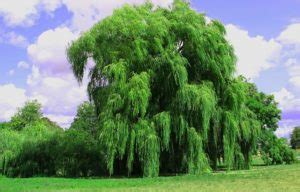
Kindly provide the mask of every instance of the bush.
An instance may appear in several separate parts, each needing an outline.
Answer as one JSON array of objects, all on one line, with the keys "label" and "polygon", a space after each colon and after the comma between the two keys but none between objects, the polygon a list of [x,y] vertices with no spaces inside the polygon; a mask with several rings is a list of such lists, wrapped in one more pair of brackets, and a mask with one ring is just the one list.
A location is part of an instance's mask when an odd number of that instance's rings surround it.
[{"label": "bush", "polygon": [[[23,137],[22,141],[12,153],[8,159],[8,152],[6,152],[7,156],[2,164],[4,168],[3,174],[9,177],[22,177],[45,176],[83,177],[105,175],[102,158],[104,155],[100,153],[101,151],[99,143],[90,135],[86,132],[81,130],[68,130],[64,132],[58,129],[54,129],[48,126],[40,122],[25,128],[18,134]],[[17,133],[14,130],[10,132]]]},{"label": "bush", "polygon": [[262,151],[262,158],[265,163],[265,164],[270,165],[277,164],[281,164],[285,163],[286,164],[290,164],[296,161],[296,157],[294,152],[288,145],[286,140],[282,138],[278,138],[274,135],[270,137],[269,138],[269,139],[265,141],[265,147]]},{"label": "bush", "polygon": [[22,135],[15,131],[8,129],[5,128],[0,130],[0,173],[5,174],[8,172],[8,162],[12,159],[17,155],[20,148],[21,148],[23,139]]},{"label": "bush", "polygon": [[51,176],[55,175],[56,171],[55,166],[57,163],[57,156],[59,153],[59,148],[60,136],[63,132],[48,126],[44,121],[39,121],[26,127],[19,133],[23,138],[21,145],[19,146],[19,150],[16,150],[14,156],[9,159],[6,163],[6,170],[10,170],[4,174],[11,177],[20,177],[43,176]]},{"label": "bush", "polygon": [[99,176],[105,174],[105,168],[103,160],[104,154],[101,153],[101,148],[98,142],[90,135],[86,131],[80,130],[71,129],[66,131],[63,137],[63,141],[61,143],[61,155],[59,161],[59,170],[58,174],[62,176],[71,177],[78,177]]}]

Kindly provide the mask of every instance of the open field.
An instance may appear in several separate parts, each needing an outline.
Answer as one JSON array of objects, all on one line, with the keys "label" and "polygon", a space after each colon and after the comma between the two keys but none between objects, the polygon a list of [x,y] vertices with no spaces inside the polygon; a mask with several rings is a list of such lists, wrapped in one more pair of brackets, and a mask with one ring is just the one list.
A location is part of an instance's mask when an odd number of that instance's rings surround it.
[{"label": "open field", "polygon": [[140,178],[124,179],[75,179],[53,178],[40,178],[18,179],[0,178],[0,192],[17,192],[21,191],[32,192],[46,192],[50,191],[71,192],[83,192],[106,191],[251,191],[255,192],[260,191],[279,191],[300,191],[300,164],[293,164],[295,165],[262,166],[253,167],[251,170],[243,171],[220,172],[216,173],[198,176],[182,176],[170,177],[148,178],[144,179]]}]

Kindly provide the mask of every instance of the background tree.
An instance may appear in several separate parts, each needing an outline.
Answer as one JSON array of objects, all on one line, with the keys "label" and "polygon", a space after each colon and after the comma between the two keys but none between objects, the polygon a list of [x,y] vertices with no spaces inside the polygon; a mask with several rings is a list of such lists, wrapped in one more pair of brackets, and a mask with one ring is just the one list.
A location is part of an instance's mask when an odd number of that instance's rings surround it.
[{"label": "background tree", "polygon": [[277,138],[275,132],[278,127],[278,123],[281,118],[281,112],[278,107],[278,103],[275,100],[273,95],[268,95],[262,92],[259,92],[255,84],[247,82],[245,78],[244,80],[248,87],[248,96],[247,105],[251,111],[252,111],[256,114],[257,118],[261,123],[261,133],[258,137],[257,147],[260,152],[262,156],[262,158],[266,164],[274,164],[291,163],[295,161],[295,155],[288,145],[286,140]]},{"label": "background tree", "polygon": [[98,135],[99,124],[95,109],[95,107],[92,103],[88,102],[85,102],[78,107],[76,116],[70,127],[70,129],[82,130],[87,132],[92,136],[95,138],[99,136]]},{"label": "background tree", "polygon": [[281,164],[285,163],[288,164],[293,163],[296,159],[294,151],[288,146],[288,143],[286,139],[282,138],[278,138],[273,134],[269,132],[265,133],[270,135],[267,136],[263,138],[267,139],[264,142],[263,149],[261,150],[262,154],[262,158],[265,163],[265,164],[269,165],[276,164]]},{"label": "background tree", "polygon": [[291,135],[291,145],[293,149],[299,149],[300,147],[300,127],[295,127],[293,130],[292,134]]},{"label": "background tree", "polygon": [[11,118],[10,125],[11,128],[18,131],[22,129],[27,125],[35,122],[41,119],[42,117],[41,106],[40,102],[39,104],[36,100],[32,100],[34,101],[29,101],[25,103],[24,107],[20,108],[16,114]]},{"label": "background tree", "polygon": [[247,84],[248,88],[248,92],[249,98],[247,102],[247,106],[257,115],[257,117],[261,123],[262,132],[263,131],[269,131],[274,132],[276,131],[278,127],[278,123],[281,118],[281,111],[278,107],[278,103],[275,100],[273,95],[268,95],[262,92],[259,92],[255,84],[247,82],[246,78],[244,80]]},{"label": "background tree", "polygon": [[205,172],[217,167],[217,162],[222,159],[228,168],[249,168],[250,158],[261,125],[256,116],[246,105],[246,92],[247,88],[244,82],[234,77],[236,59],[232,48],[225,38],[226,31],[223,25],[217,21],[207,22],[204,16],[191,9],[188,4],[179,0],[175,0],[171,9],[155,8],[149,2],[141,6],[126,6],[115,11],[113,15],[104,19],[70,45],[67,52],[73,71],[79,82],[82,80],[88,58],[92,57],[96,65],[90,72],[90,79],[88,90],[91,99],[95,104],[97,114],[100,120],[100,140],[106,148],[106,164],[110,174],[141,173],[145,176],[155,176],[165,171],[169,173],[186,172],[194,174]]}]

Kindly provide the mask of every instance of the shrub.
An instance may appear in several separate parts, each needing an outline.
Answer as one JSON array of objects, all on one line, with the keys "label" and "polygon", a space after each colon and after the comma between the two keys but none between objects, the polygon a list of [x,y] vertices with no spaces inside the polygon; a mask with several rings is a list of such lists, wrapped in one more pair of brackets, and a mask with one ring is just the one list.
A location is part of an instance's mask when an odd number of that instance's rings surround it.
[{"label": "shrub", "polygon": [[276,164],[284,164],[282,163],[289,164],[294,163],[296,159],[294,151],[289,147],[286,140],[282,138],[277,138],[274,134],[271,138],[270,136],[269,139],[264,143],[266,143],[265,148],[266,149],[262,150],[262,158],[265,163],[265,164],[269,165]]}]

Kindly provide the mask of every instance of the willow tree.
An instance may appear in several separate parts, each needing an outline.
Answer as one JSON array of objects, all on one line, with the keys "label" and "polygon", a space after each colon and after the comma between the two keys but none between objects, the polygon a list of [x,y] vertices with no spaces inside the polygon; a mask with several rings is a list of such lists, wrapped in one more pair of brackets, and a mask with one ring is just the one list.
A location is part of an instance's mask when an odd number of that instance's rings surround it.
[{"label": "willow tree", "polygon": [[77,79],[81,82],[85,73],[88,59],[92,58],[96,65],[89,72],[88,94],[95,105],[99,116],[101,129],[99,137],[106,149],[106,161],[109,174],[141,173],[145,176],[156,176],[160,173],[185,173],[196,174],[209,171],[217,167],[217,163],[221,160],[230,168],[245,168],[249,166],[251,152],[254,145],[260,126],[254,114],[245,106],[246,94],[246,86],[242,80],[234,78],[236,60],[232,46],[225,39],[226,32],[224,26],[217,21],[207,21],[204,15],[196,12],[190,8],[188,3],[179,0],[175,0],[172,6],[167,9],[153,6],[150,2],[140,6],[132,6],[126,5],[120,9],[114,11],[113,15],[102,20],[70,45],[67,51],[68,58]]}]

